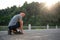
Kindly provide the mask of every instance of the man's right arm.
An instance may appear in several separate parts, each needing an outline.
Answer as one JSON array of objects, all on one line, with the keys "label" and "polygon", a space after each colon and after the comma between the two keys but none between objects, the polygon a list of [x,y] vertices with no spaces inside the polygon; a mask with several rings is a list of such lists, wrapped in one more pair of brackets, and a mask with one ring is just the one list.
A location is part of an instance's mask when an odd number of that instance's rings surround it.
[{"label": "man's right arm", "polygon": [[19,29],[20,29],[22,33],[23,31],[23,22],[24,21],[20,20],[19,19],[20,25]]}]

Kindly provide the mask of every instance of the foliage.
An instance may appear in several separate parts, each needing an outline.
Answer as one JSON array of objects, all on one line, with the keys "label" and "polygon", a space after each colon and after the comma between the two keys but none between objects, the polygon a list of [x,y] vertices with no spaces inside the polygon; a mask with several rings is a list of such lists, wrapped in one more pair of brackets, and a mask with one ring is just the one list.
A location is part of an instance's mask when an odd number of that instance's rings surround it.
[{"label": "foliage", "polygon": [[10,20],[14,15],[18,14],[19,10],[20,12],[21,10],[26,12],[26,16],[23,18],[24,24],[25,26],[29,24],[32,24],[34,26],[38,26],[43,25],[43,26],[48,24],[53,26],[58,25],[60,25],[60,2],[59,2],[54,5],[53,6],[51,10],[48,10],[45,6],[44,8],[45,4],[43,3],[33,2],[29,4],[28,4],[26,1],[22,7],[18,7],[14,6],[10,8],[8,7],[5,9],[0,10],[0,25],[8,25],[8,24]]}]

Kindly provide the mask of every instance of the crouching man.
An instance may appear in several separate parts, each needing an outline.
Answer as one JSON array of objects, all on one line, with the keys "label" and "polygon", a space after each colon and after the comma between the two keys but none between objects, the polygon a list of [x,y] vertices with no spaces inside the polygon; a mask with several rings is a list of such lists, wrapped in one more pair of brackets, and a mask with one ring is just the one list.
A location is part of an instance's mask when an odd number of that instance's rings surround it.
[{"label": "crouching man", "polygon": [[12,32],[16,34],[23,34],[23,22],[22,17],[26,16],[25,15],[25,12],[21,11],[20,12],[20,13],[14,16],[13,17],[10,21],[8,27],[8,34],[11,35],[12,33]]}]

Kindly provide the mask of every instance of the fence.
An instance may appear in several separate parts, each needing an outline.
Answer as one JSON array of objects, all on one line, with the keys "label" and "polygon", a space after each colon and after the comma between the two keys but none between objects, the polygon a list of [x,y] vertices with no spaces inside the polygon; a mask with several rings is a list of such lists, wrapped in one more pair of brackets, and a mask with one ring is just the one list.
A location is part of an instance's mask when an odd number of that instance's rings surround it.
[{"label": "fence", "polygon": [[[28,26],[24,26],[23,28],[24,30],[27,29],[29,30],[34,29],[59,29],[60,27],[60,26],[55,25],[57,26],[48,26],[50,25],[44,26],[32,26],[29,24]],[[8,30],[8,26],[0,26],[0,31],[3,31]]]}]

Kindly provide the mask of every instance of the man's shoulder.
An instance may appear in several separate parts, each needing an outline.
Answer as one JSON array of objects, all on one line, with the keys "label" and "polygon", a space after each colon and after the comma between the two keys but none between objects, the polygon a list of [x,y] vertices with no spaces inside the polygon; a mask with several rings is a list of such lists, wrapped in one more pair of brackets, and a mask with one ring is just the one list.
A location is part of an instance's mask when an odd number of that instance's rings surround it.
[{"label": "man's shoulder", "polygon": [[23,17],[19,14],[17,14],[18,17]]},{"label": "man's shoulder", "polygon": [[16,15],[13,16],[16,17],[20,15],[18,14]]},{"label": "man's shoulder", "polygon": [[19,14],[18,14],[16,15],[14,16],[16,17],[23,17]]}]

